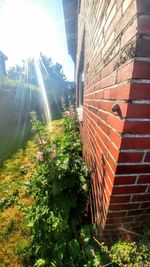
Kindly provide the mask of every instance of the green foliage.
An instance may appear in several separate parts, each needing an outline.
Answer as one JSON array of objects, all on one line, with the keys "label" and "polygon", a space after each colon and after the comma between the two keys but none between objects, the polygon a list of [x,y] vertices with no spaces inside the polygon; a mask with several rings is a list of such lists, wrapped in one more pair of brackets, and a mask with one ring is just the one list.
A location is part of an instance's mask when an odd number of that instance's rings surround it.
[{"label": "green foliage", "polygon": [[0,88],[3,92],[3,93],[8,90],[12,90],[17,88],[20,89],[27,89],[36,90],[37,87],[34,84],[21,82],[20,80],[11,79],[4,77],[0,77]]},{"label": "green foliage", "polygon": [[0,81],[0,123],[1,127],[0,136],[0,165],[6,159],[14,153],[18,148],[23,146],[29,138],[31,134],[30,112],[34,110],[39,114],[40,113],[40,109],[38,97],[38,93],[34,85],[25,84],[19,81],[10,80],[1,76]]},{"label": "green foliage", "polygon": [[36,134],[37,143],[39,146],[40,157],[35,158],[35,163],[36,169],[27,185],[27,193],[34,198],[34,202],[32,206],[25,208],[25,213],[28,221],[28,225],[31,235],[31,246],[34,259],[34,266],[63,266],[67,267],[74,266],[89,267],[99,266],[101,259],[100,253],[94,249],[90,236],[92,235],[92,228],[86,224],[86,212],[83,212],[85,208],[89,186],[89,174],[81,156],[81,144],[77,122],[73,112],[72,115],[68,116],[64,120],[64,127],[63,136],[58,138],[54,141],[51,141],[49,135],[45,130],[43,126],[37,119],[34,113],[32,116],[33,130]]},{"label": "green foliage", "polygon": [[3,209],[8,207],[15,203],[18,197],[19,193],[19,191],[17,190],[15,190],[12,195],[8,195],[4,197],[0,200],[0,211],[3,210]]},{"label": "green foliage", "polygon": [[126,263],[126,265],[130,263],[134,263],[136,258],[135,258],[137,250],[137,247],[135,242],[131,242],[131,243],[119,241],[119,242],[113,245],[110,251],[111,254],[110,254],[113,261],[114,262],[118,263],[120,266],[124,266]]},{"label": "green foliage", "polygon": [[43,99],[41,96],[41,90],[40,85],[38,82],[38,77],[40,72],[44,82],[47,98],[51,113],[51,119],[61,118],[61,112],[62,112],[60,103],[62,98],[64,98],[66,103],[68,100],[68,95],[72,95],[71,91],[67,90],[67,84],[65,76],[61,65],[57,63],[53,63],[52,59],[40,54],[39,60],[37,64],[39,67],[39,73],[37,73],[36,66],[34,58],[30,58],[23,62],[22,66],[17,65],[12,67],[8,70],[8,78],[4,77],[0,77],[0,123],[1,127],[0,138],[0,166],[4,160],[11,156],[18,148],[23,146],[29,138],[31,133],[30,116],[30,112],[35,111],[40,119],[45,115]]},{"label": "green foliage", "polygon": [[113,262],[117,263],[120,266],[137,267],[142,265],[146,267],[146,266],[148,267],[150,263],[150,251],[147,245],[142,242],[142,241],[138,244],[135,243],[137,242],[133,242],[129,243],[125,241],[119,241],[111,247],[110,254],[110,256]]},{"label": "green foliage", "polygon": [[149,237],[144,236],[139,242],[133,242],[119,241],[110,247],[98,242],[94,237],[96,226],[91,226],[87,220],[85,207],[89,190],[89,174],[81,156],[81,142],[76,118],[73,112],[66,112],[66,116],[64,120],[64,126],[63,135],[55,140],[51,139],[51,134],[46,130],[44,125],[38,121],[34,112],[32,116],[33,131],[36,137],[36,141],[39,147],[39,151],[36,158],[34,158],[35,170],[30,180],[26,185],[27,189],[27,194],[34,199],[33,204],[24,209],[28,223],[28,227],[30,231],[30,243],[31,257],[33,260],[32,266],[37,267],[59,267],[63,266],[68,267],[99,267],[102,263],[107,266],[134,267],[141,267],[139,266],[149,267],[150,257],[150,246]]},{"label": "green foliage", "polygon": [[[29,58],[26,60],[21,61],[23,62],[22,66],[20,66],[16,65],[15,67],[11,67],[8,71],[8,77],[13,80],[17,83],[21,82],[23,84],[29,84],[37,88],[39,88],[39,94],[40,92],[40,86],[38,82],[38,81],[37,64],[38,66],[42,76],[45,87],[48,100],[51,111],[51,114],[54,119],[62,117],[61,116],[61,111],[60,104],[62,96],[67,102],[68,95],[73,94],[68,88],[65,75],[64,76],[62,65],[58,63],[54,63],[51,58],[49,58],[41,53],[38,61],[33,58]],[[32,111],[35,110],[37,113],[37,110],[33,108]]]},{"label": "green foliage", "polygon": [[149,232],[147,230],[146,232],[141,238],[138,242],[129,242],[122,240],[120,240],[112,245],[110,248],[110,249],[105,245],[103,243],[99,243],[102,250],[103,251],[108,254],[110,258],[113,263],[117,264],[117,266],[124,267],[149,267],[150,265],[150,239],[147,233]]},{"label": "green foliage", "polygon": [[26,240],[22,238],[21,237],[18,241],[18,242],[15,243],[15,247],[14,249],[16,253],[19,257],[19,258],[23,264],[23,266],[30,266],[30,264],[29,260],[31,256],[31,254],[29,248],[29,244],[28,240]]}]

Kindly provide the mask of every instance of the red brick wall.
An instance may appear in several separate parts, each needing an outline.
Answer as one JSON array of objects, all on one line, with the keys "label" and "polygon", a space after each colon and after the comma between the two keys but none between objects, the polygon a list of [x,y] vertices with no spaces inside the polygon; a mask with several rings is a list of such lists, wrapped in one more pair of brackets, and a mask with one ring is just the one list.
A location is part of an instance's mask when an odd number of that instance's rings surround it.
[{"label": "red brick wall", "polygon": [[[76,74],[78,74],[79,65],[83,36],[85,30],[84,69],[85,80],[84,87],[84,107],[83,122],[81,126],[81,134],[83,142],[83,151],[84,157],[91,171],[92,188],[91,199],[91,209],[92,221],[99,224],[100,235],[104,229],[106,234],[117,230],[121,233],[126,229],[136,230],[141,227],[150,207],[150,115],[150,5],[150,1],[146,0],[113,0],[109,1],[103,0],[82,0],[78,21],[78,41]],[[116,103],[120,109],[113,111],[112,108]]]}]

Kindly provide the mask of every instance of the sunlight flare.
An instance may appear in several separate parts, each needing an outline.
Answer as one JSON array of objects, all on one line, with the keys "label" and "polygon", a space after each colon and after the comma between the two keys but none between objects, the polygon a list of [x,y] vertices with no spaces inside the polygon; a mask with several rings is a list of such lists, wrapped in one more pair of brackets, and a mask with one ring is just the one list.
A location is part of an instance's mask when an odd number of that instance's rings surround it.
[{"label": "sunlight flare", "polygon": [[51,117],[49,105],[48,101],[45,87],[44,82],[40,68],[39,63],[40,62],[36,59],[34,59],[34,63],[37,77],[38,82],[41,95],[44,108],[44,111],[47,123],[49,126],[50,128],[51,126]]},{"label": "sunlight flare", "polygon": [[47,51],[49,50],[54,51],[54,42],[51,42],[50,36],[53,36],[53,40],[57,40],[58,36],[57,31],[55,25],[44,11],[42,8],[42,2],[37,4],[31,1],[23,0],[6,0],[2,1],[0,17],[0,22],[1,42],[0,46],[3,51],[10,51],[10,55],[13,55],[14,59],[19,58],[17,59],[22,59],[22,55],[26,59],[30,57],[37,57],[41,51]]}]

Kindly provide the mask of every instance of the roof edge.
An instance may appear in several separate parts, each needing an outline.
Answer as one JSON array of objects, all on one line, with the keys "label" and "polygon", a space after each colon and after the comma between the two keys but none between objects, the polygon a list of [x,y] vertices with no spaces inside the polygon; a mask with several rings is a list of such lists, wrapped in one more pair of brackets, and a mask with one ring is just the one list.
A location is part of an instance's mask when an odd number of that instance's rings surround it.
[{"label": "roof edge", "polygon": [[78,16],[78,1],[76,0],[63,0],[63,7],[65,23],[66,33],[67,38],[68,52],[74,62],[75,64],[76,62],[77,42],[77,34]]}]

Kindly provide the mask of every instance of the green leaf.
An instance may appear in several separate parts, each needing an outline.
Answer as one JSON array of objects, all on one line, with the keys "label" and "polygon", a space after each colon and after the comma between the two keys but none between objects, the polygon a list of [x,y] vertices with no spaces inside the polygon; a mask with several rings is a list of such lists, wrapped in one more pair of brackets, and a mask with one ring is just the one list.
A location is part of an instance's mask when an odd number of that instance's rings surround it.
[{"label": "green leaf", "polygon": [[81,251],[80,252],[80,247],[78,241],[75,239],[74,239],[70,241],[69,244],[70,251],[72,256],[75,257],[80,255]]},{"label": "green leaf", "polygon": [[46,263],[44,259],[38,259],[34,265],[34,267],[45,267],[46,265]]}]

